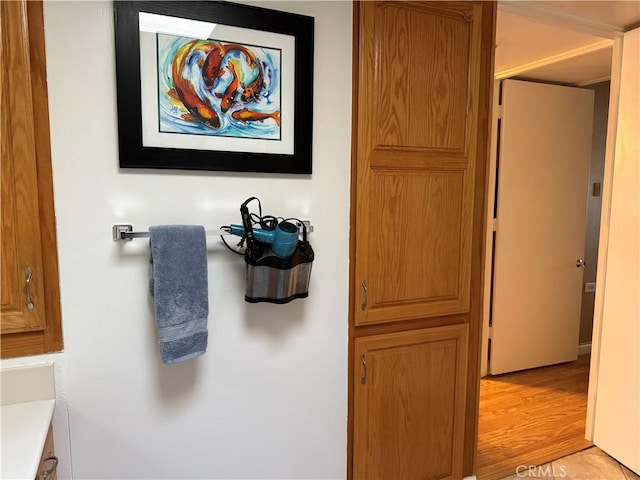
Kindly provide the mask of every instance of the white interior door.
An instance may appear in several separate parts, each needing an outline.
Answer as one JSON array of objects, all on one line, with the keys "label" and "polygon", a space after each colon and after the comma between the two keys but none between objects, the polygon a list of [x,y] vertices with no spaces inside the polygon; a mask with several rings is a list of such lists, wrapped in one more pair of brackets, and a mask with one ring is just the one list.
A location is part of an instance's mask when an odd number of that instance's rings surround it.
[{"label": "white interior door", "polygon": [[498,169],[497,223],[495,250],[490,363],[489,373],[496,374],[575,360],[577,356],[583,269],[576,266],[584,253],[589,169],[591,150],[594,93],[590,90],[506,79],[502,85],[502,109]]},{"label": "white interior door", "polygon": [[620,69],[617,119],[610,130],[615,132],[615,151],[606,176],[610,178],[608,213],[603,207],[603,227],[599,257],[596,311],[594,317],[594,342],[593,363],[590,377],[589,404],[595,407],[593,431],[593,443],[635,472],[640,475],[640,143],[638,135],[640,128],[640,28],[624,34]]}]

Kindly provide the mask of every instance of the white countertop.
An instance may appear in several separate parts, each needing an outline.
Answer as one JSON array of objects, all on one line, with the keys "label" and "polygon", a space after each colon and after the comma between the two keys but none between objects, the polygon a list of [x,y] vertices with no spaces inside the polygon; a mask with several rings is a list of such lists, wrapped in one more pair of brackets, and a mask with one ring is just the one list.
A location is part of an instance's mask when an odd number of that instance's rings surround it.
[{"label": "white countertop", "polygon": [[47,399],[0,406],[1,444],[1,473],[0,478],[4,480],[17,479],[35,479],[55,405],[55,399]]}]

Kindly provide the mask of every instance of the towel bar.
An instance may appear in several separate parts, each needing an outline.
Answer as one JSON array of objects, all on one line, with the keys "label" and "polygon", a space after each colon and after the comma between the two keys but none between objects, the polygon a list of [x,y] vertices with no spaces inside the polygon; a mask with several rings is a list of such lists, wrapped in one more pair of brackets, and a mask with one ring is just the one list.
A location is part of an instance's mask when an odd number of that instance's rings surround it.
[{"label": "towel bar", "polygon": [[[112,227],[112,237],[114,241],[127,241],[136,238],[144,238],[149,237],[149,231],[141,232],[137,232],[133,230],[133,226],[130,224],[114,224]],[[209,236],[228,235],[229,231],[218,229],[216,230],[209,230],[205,233]],[[313,226],[309,220],[301,220],[305,225],[308,233],[312,233],[314,229]],[[302,233],[302,226],[299,226],[300,233]]]}]

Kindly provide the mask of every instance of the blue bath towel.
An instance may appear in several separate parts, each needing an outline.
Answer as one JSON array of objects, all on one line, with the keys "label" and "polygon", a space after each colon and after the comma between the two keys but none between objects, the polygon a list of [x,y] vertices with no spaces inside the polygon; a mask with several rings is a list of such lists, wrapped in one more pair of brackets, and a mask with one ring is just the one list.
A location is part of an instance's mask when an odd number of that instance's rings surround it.
[{"label": "blue bath towel", "polygon": [[203,226],[178,225],[150,226],[150,242],[152,273],[150,284],[150,293],[154,300],[156,322],[158,329],[158,340],[161,357],[164,363],[176,363],[202,355],[206,351],[208,339],[207,321],[208,313],[208,291],[206,233]]}]

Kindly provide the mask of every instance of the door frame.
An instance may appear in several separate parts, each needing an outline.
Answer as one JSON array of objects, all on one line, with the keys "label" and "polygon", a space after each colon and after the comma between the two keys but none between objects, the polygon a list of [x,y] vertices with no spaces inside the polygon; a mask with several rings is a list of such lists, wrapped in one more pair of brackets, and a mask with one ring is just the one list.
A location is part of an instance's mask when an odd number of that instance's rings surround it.
[{"label": "door frame", "polygon": [[587,412],[585,438],[593,442],[593,434],[597,396],[596,392],[598,381],[604,305],[604,287],[606,278],[609,238],[613,176],[615,160],[615,147],[617,132],[621,71],[622,64],[623,36],[614,39],[612,58],[612,67],[605,153],[602,196],[601,223],[599,239],[597,271],[592,334],[591,357],[587,403]]}]

